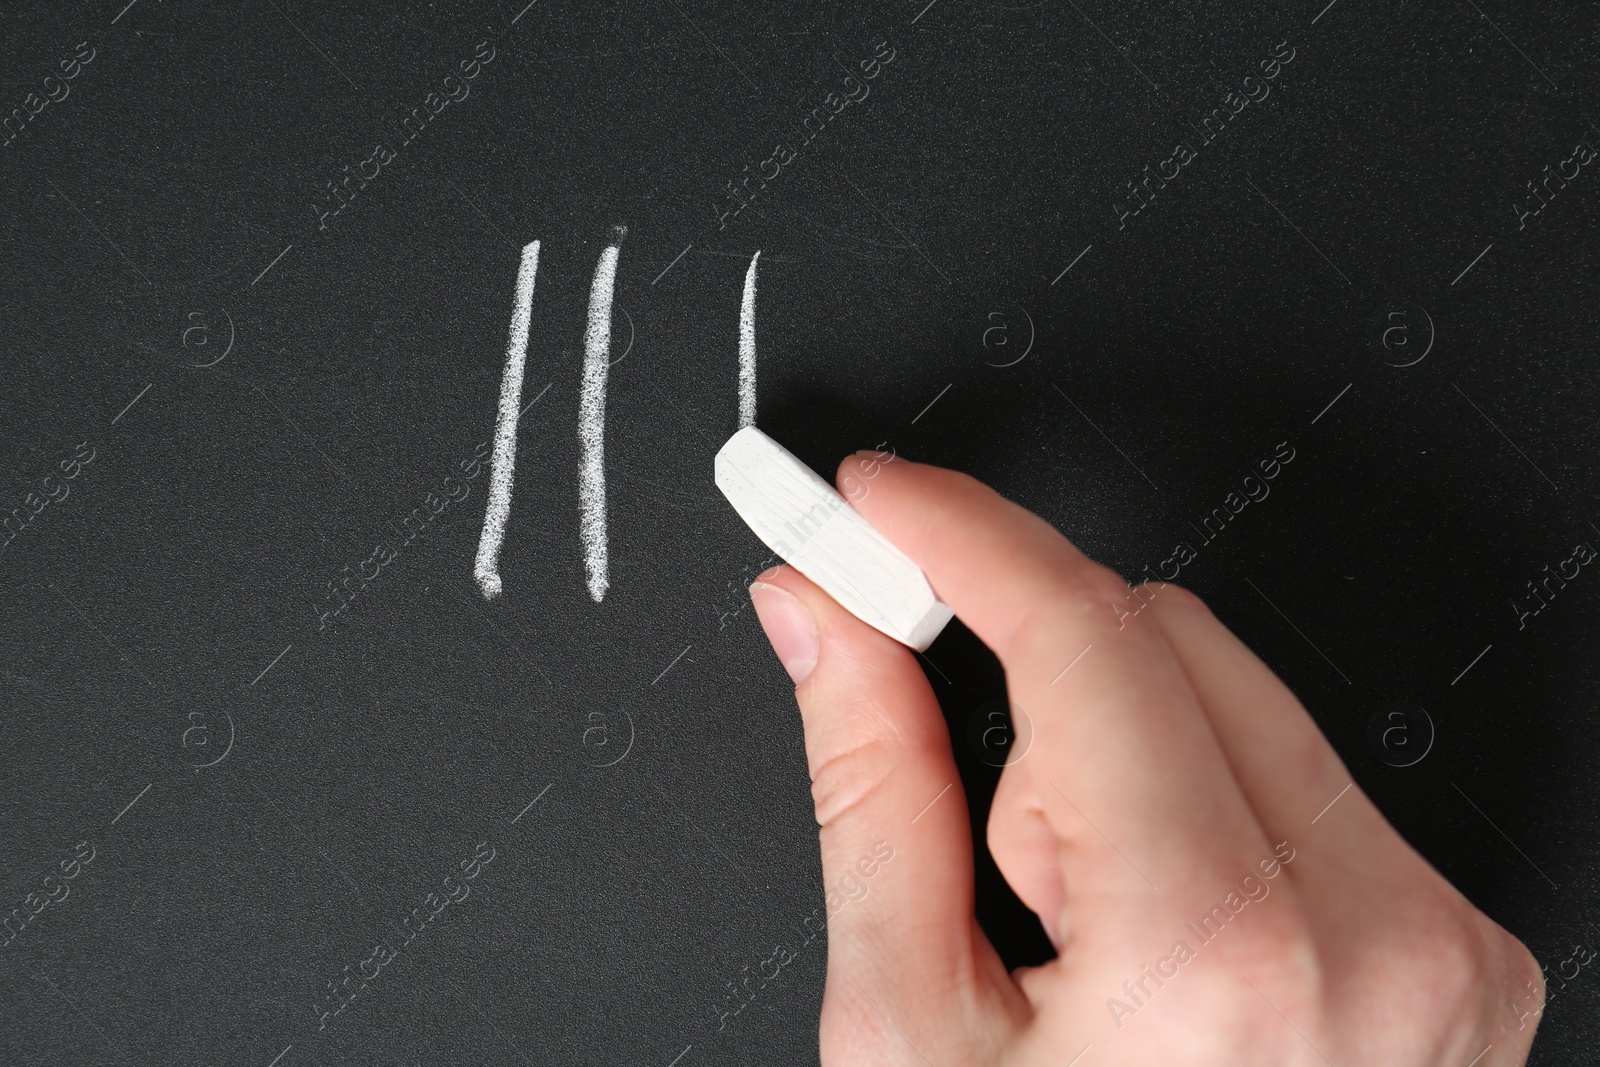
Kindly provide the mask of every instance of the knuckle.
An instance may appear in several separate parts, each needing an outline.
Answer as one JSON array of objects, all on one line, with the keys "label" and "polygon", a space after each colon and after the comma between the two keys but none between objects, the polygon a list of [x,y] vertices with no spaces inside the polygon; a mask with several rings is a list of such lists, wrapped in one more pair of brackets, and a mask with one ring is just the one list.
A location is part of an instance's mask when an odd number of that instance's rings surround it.
[{"label": "knuckle", "polygon": [[1278,897],[1277,921],[1256,924],[1253,933],[1252,962],[1268,975],[1284,1000],[1310,1013],[1316,1013],[1322,1004],[1324,984],[1324,966],[1312,925],[1304,909],[1304,903],[1284,891],[1289,888],[1286,884],[1273,892]]},{"label": "knuckle", "polygon": [[1464,989],[1480,986],[1488,971],[1488,942],[1481,924],[1482,914],[1465,901],[1448,899],[1433,901],[1431,909],[1437,917],[1433,937],[1416,939],[1417,949],[1411,962],[1413,966],[1431,971],[1442,968],[1460,975],[1459,985]]},{"label": "knuckle", "polygon": [[1227,936],[1234,939],[1220,945],[1217,995],[1249,1017],[1261,1007],[1253,992],[1241,1001],[1232,998],[1241,989],[1240,976],[1247,976],[1287,1015],[1304,1019],[1314,1029],[1319,1029],[1325,1012],[1327,966],[1311,915],[1311,904],[1303,898],[1292,883],[1282,880],[1260,898],[1260,908],[1247,924],[1237,928],[1238,938],[1230,923]]},{"label": "knuckle", "polygon": [[1449,928],[1434,943],[1424,959],[1413,961],[1413,965],[1425,964],[1427,973],[1435,977],[1435,1009],[1447,1018],[1476,1016],[1478,1007],[1490,983],[1491,971],[1489,940],[1478,926],[1475,915],[1454,916]]},{"label": "knuckle", "polygon": [[1057,595],[1068,606],[1084,613],[1105,611],[1107,605],[1125,600],[1131,592],[1130,584],[1109,567],[1090,561],[1083,561],[1066,568],[1057,578]]},{"label": "knuckle", "polygon": [[1505,961],[1501,971],[1506,977],[1499,987],[1491,991],[1499,996],[1524,1000],[1531,1016],[1536,1018],[1543,1012],[1548,996],[1546,975],[1538,960],[1521,940],[1489,921],[1494,926]]},{"label": "knuckle", "polygon": [[1546,976],[1537,959],[1522,941],[1463,899],[1461,906],[1459,946],[1455,954],[1465,973],[1449,1006],[1461,1017],[1483,1017],[1492,1012],[1503,1013],[1503,1005],[1517,1004],[1535,1021],[1541,1016],[1547,999]]},{"label": "knuckle", "polygon": [[1002,857],[1024,856],[1031,859],[1040,847],[1056,840],[1033,789],[1032,782],[1020,776],[1013,765],[1008,765],[1002,771],[991,801],[985,832],[990,851],[998,862],[1003,862]]},{"label": "knuckle", "polygon": [[1395,916],[1405,931],[1404,937],[1386,937],[1372,946],[1372,955],[1363,971],[1381,978],[1391,1000],[1399,998],[1412,1017],[1440,1024],[1472,1022],[1482,1017],[1491,1000],[1506,995],[1497,979],[1498,935],[1508,936],[1466,900],[1441,883],[1436,892],[1423,894],[1406,908],[1404,916]]},{"label": "knuckle", "polygon": [[1117,620],[1116,608],[1131,598],[1132,588],[1111,569],[1089,561],[1078,560],[1054,569],[1040,582],[1038,595],[1016,616],[1008,633],[1003,636],[999,650],[1004,660],[1007,652],[1026,654],[1052,644],[1063,631],[1081,631],[1086,620],[1097,624]]},{"label": "knuckle", "polygon": [[1157,580],[1141,583],[1139,590],[1146,594],[1145,599],[1159,600],[1162,606],[1170,608],[1181,607],[1209,612],[1209,608],[1200,596],[1188,588],[1172,583]]},{"label": "knuckle", "polygon": [[[1283,1016],[1295,1020],[1297,1028],[1315,1044],[1325,1047],[1331,1033],[1331,1017],[1325,997],[1326,967],[1313,931],[1300,904],[1279,896],[1283,889],[1274,889],[1272,899],[1280,907],[1258,914],[1252,924],[1237,931],[1242,937],[1219,944],[1213,966],[1195,974],[1198,980],[1185,1000],[1170,1004],[1176,1029],[1190,1028],[1212,1035],[1223,1047],[1250,1052],[1250,1063],[1299,1063],[1299,1035],[1276,1024],[1275,1012],[1264,1011],[1263,997]],[[1235,938],[1231,927],[1226,937]]]},{"label": "knuckle", "polygon": [[812,792],[816,820],[823,829],[835,824],[859,808],[887,779],[898,762],[900,746],[890,738],[879,735],[861,739],[828,758],[812,772]]}]

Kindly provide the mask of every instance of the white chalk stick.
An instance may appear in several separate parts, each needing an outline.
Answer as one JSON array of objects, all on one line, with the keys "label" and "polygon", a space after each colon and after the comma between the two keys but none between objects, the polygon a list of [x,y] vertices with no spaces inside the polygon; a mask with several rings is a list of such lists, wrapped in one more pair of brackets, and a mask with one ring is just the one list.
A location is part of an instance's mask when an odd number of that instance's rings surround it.
[{"label": "white chalk stick", "polygon": [[920,568],[884,537],[830,485],[789,452],[754,426],[745,426],[722,446],[715,459],[715,483],[745,522],[765,544],[861,620],[916,650],[926,650],[953,615],[938,598]]}]

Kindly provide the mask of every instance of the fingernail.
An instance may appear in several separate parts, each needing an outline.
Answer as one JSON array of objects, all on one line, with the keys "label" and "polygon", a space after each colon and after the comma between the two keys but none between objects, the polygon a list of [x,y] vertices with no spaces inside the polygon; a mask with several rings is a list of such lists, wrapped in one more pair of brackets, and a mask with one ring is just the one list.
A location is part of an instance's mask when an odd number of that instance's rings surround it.
[{"label": "fingernail", "polygon": [[749,586],[752,601],[761,624],[775,653],[795,684],[801,684],[814,669],[818,657],[819,639],[816,623],[810,612],[799,599],[780,587],[757,581]]}]

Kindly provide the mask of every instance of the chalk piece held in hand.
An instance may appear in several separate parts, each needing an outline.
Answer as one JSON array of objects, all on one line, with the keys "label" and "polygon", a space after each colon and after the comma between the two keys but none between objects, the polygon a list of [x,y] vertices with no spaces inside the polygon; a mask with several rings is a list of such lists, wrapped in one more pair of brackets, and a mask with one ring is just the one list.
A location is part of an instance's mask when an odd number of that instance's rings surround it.
[{"label": "chalk piece held in hand", "polygon": [[953,615],[948,607],[938,599],[920,568],[888,541],[830,485],[770,437],[751,425],[732,435],[715,458],[715,482],[744,521],[765,544],[861,620],[916,650],[926,650]]}]

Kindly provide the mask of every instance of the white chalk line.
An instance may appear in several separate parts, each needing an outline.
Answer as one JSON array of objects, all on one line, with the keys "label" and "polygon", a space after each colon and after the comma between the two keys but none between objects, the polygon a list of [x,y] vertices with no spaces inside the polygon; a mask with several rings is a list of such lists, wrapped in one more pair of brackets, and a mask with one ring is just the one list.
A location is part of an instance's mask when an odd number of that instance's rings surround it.
[{"label": "white chalk line", "polygon": [[502,591],[502,581],[498,571],[498,562],[510,509],[522,385],[540,243],[536,239],[523,247],[517,280],[515,300],[497,414],[494,449],[491,458],[490,484],[484,523],[474,567],[474,578],[486,599],[492,599]]},{"label": "white chalk line", "polygon": [[755,309],[757,265],[760,254],[759,249],[752,258],[745,278],[740,317],[738,394],[739,398],[739,427],[754,426],[756,419],[756,364]]},{"label": "white chalk line", "polygon": [[587,587],[593,601],[601,602],[609,586],[604,457],[604,429],[606,388],[610,359],[610,333],[616,269],[625,227],[614,227],[612,241],[601,253],[592,284],[585,337],[585,355],[580,403],[579,434],[581,450],[579,468],[580,534],[584,550]]}]

